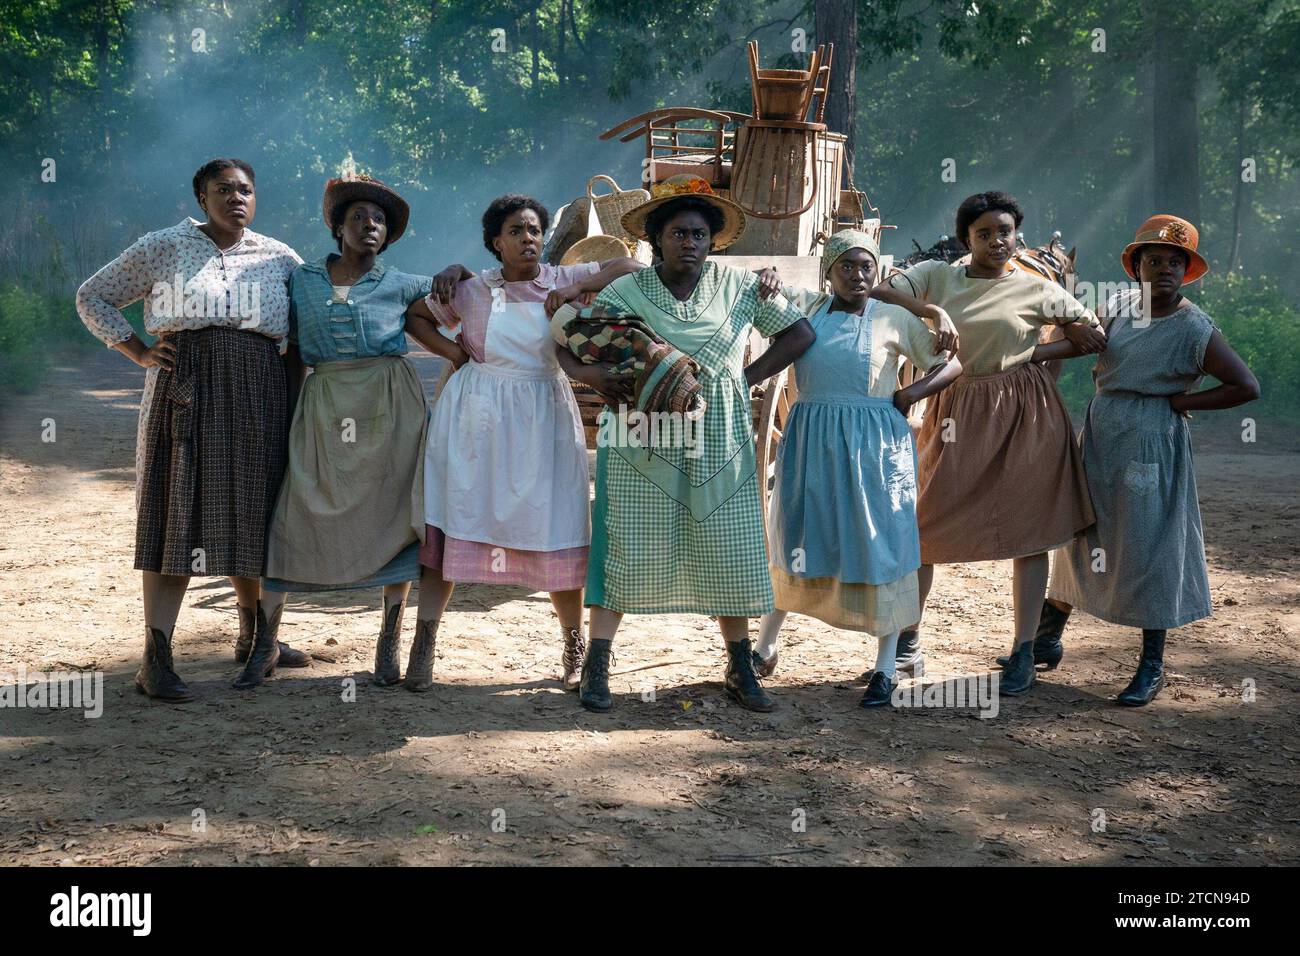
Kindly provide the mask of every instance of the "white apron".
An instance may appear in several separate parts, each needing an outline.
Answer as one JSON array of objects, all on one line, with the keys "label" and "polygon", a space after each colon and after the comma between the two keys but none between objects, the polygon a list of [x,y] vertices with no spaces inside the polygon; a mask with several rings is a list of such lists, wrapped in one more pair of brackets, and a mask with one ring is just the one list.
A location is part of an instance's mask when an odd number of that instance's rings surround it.
[{"label": "white apron", "polygon": [[590,535],[587,452],[579,411],[570,386],[559,365],[543,303],[501,303],[487,324],[483,363],[470,361],[449,377],[436,403],[426,446],[425,473],[425,521],[451,537],[519,550],[553,551],[589,545]]}]

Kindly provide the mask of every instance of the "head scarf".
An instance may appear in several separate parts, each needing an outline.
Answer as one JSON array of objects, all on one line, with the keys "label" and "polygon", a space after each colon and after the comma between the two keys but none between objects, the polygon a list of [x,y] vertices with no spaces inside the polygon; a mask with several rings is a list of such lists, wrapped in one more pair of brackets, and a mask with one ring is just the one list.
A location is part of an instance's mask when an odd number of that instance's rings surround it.
[{"label": "head scarf", "polygon": [[875,262],[879,272],[879,250],[877,241],[867,232],[854,229],[847,229],[834,233],[826,243],[821,260],[821,269],[823,277],[827,276],[835,262],[848,251],[855,248],[865,249]]}]

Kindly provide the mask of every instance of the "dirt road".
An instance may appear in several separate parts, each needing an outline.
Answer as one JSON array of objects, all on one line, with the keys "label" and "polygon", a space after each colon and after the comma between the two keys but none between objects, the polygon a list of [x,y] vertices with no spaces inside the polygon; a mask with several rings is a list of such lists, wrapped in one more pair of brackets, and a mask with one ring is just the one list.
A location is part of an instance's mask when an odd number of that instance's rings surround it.
[{"label": "dirt road", "polygon": [[[857,636],[792,616],[772,690],[780,710],[764,717],[740,710],[721,693],[722,646],[712,621],[690,616],[627,618],[617,646],[612,715],[588,715],[557,685],[560,632],[545,595],[486,585],[459,589],[440,633],[435,691],[423,696],[367,684],[380,617],[378,593],[293,598],[281,636],[317,656],[309,671],[284,671],[257,693],[231,690],[236,611],[228,580],[195,579],[177,630],[177,667],[198,698],[182,707],[150,703],[131,687],[143,636],[133,545],[132,447],[141,373],[115,353],[94,352],[58,369],[41,391],[0,410],[0,683],[12,685],[18,670],[97,669],[104,671],[104,715],[94,720],[68,709],[0,708],[0,864],[373,864],[630,863],[1221,864],[1294,863],[1300,860],[1297,793],[1300,596],[1300,440],[1266,425],[1248,445],[1226,419],[1194,423],[1215,616],[1169,635],[1171,683],[1154,705],[1135,712],[1108,701],[1131,677],[1140,635],[1079,615],[1068,628],[1066,661],[1025,698],[1005,701],[993,719],[954,709],[861,711],[857,679],[874,653]],[[982,673],[1009,644],[1010,563],[941,568],[924,634],[932,674]],[[45,419],[54,419],[57,441],[41,441]]]}]

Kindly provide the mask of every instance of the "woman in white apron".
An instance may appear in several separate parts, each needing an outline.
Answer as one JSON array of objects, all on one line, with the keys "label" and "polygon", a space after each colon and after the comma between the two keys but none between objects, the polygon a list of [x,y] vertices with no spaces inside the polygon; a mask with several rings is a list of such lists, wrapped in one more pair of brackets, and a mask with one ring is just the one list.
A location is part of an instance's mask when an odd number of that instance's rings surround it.
[{"label": "woman in white apron", "polygon": [[495,199],[483,216],[484,245],[502,264],[477,276],[457,264],[435,277],[432,294],[411,306],[409,316],[434,320],[456,343],[451,359],[456,368],[436,402],[426,445],[425,496],[426,541],[419,554],[422,566],[416,641],[408,668],[407,686],[420,691],[429,687],[437,627],[456,583],[505,584],[549,592],[561,626],[563,681],[566,690],[576,690],[585,647],[582,635],[582,596],[590,537],[587,451],[578,406],[557,358],[547,314],[562,303],[598,291],[615,278],[643,267],[633,258],[557,267],[540,262],[542,240],[550,218],[545,208],[533,198],[512,194]]}]

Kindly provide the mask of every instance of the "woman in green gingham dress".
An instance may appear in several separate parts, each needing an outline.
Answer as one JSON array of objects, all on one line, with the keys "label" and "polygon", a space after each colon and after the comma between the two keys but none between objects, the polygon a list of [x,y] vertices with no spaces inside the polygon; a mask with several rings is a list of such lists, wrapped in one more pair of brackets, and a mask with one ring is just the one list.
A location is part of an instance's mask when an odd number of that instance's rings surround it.
[{"label": "woman in green gingham dress", "polygon": [[[596,299],[596,305],[641,317],[669,344],[697,360],[706,410],[697,422],[675,422],[639,440],[626,434],[637,424],[626,412],[604,412],[599,436],[592,540],[585,603],[591,607],[590,636],[580,691],[583,706],[591,710],[609,710],[608,670],[612,641],[623,613],[693,613],[717,616],[728,651],[725,689],[741,706],[765,712],[773,707],[753,671],[747,619],[773,610],[756,467],[749,388],[791,364],[816,338],[803,315],[779,295],[761,300],[758,276],[707,260],[709,252],[733,243],[745,226],[737,206],[712,194],[703,180],[675,177],[654,189],[651,200],[624,216],[625,229],[648,240],[663,263],[613,281]],[[563,348],[560,359],[570,374],[600,387],[600,367],[583,367]],[[742,365],[751,327],[775,342],[754,363]]]}]

